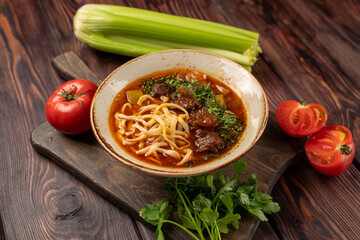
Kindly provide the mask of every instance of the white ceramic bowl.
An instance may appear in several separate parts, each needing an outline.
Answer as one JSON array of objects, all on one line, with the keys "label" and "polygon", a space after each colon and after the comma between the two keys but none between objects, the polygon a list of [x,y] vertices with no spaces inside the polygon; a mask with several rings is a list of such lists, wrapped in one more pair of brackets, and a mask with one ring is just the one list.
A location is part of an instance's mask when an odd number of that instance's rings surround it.
[{"label": "white ceramic bowl", "polygon": [[[262,134],[266,126],[268,115],[268,105],[266,96],[261,86],[254,76],[238,64],[226,58],[212,54],[193,50],[167,50],[153,53],[136,58],[122,65],[110,74],[102,83],[95,94],[91,108],[91,119],[92,129],[96,138],[103,148],[115,158],[124,164],[135,169],[152,174],[163,176],[188,176],[201,174],[215,170],[228,164],[236,160],[243,155],[255,144]],[[226,155],[219,159],[206,164],[195,167],[178,169],[174,168],[165,168],[144,163],[128,155],[118,144],[111,134],[108,120],[110,107],[117,93],[129,83],[141,77],[157,71],[180,68],[198,70],[213,76],[222,81],[235,91],[242,99],[248,114],[247,119],[247,127],[239,143]]]}]

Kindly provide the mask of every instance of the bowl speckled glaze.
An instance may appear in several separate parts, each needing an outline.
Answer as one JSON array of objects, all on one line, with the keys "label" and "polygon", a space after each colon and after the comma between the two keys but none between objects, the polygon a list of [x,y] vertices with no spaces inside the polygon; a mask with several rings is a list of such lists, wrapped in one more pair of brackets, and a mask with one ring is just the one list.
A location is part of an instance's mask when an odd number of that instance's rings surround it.
[{"label": "bowl speckled glaze", "polygon": [[[255,144],[262,134],[266,126],[268,115],[268,104],[266,96],[261,86],[254,76],[238,64],[226,58],[212,54],[193,50],[166,50],[145,55],[134,59],[122,65],[110,74],[102,83],[95,94],[91,108],[91,121],[92,129],[97,140],[107,152],[122,163],[134,169],[161,176],[189,176],[201,174],[216,170],[236,160],[247,152]],[[159,71],[178,68],[197,70],[206,73],[215,77],[222,81],[235,91],[242,99],[247,111],[247,126],[245,132],[237,145],[227,154],[219,159],[206,164],[195,167],[187,168],[166,168],[145,163],[128,155],[118,144],[111,134],[108,120],[110,107],[117,93],[129,83],[143,76]]]}]

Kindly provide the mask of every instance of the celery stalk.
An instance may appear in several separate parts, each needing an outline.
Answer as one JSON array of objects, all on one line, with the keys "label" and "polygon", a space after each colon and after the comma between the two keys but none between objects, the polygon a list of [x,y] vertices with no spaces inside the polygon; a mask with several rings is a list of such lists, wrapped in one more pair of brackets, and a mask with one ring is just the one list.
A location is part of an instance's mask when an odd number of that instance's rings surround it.
[{"label": "celery stalk", "polygon": [[80,8],[77,12],[74,18],[74,28],[75,36],[81,41],[96,49],[108,52],[130,56],[134,57],[157,51],[177,48],[178,49],[195,49],[214,53],[226,57],[235,61],[246,67],[249,70],[256,60],[258,54],[261,50],[258,44],[258,33],[253,32],[217,23],[166,14],[128,7],[99,4],[87,4]]},{"label": "celery stalk", "polygon": [[242,37],[246,37],[252,40],[257,40],[259,36],[258,33],[247,30],[226,25],[208,21],[173,15],[141,9],[133,8],[124,6],[120,6],[101,4],[87,4],[82,7],[82,11],[90,12],[94,9],[105,12],[115,15],[128,17],[135,18],[147,21],[151,21],[161,23],[170,23],[175,26],[182,27],[186,26],[197,31],[201,29],[201,30],[214,33],[215,34],[220,34],[230,36],[236,38],[240,36]]},{"label": "celery stalk", "polygon": [[117,32],[122,34],[138,36],[146,36],[150,38],[168,41],[173,41],[181,43],[216,48],[221,48],[232,51],[243,52],[252,46],[254,40],[250,40],[246,37],[242,38],[240,37],[236,38],[225,35],[217,34],[200,29],[194,29],[185,25],[181,27],[172,24],[172,22],[158,22],[136,18],[113,14],[100,10],[96,12],[91,12],[91,15],[86,16],[85,21],[83,23],[84,26],[93,31],[101,34],[105,36]]},{"label": "celery stalk", "polygon": [[193,45],[184,44],[180,43],[163,41],[161,40],[144,38],[140,37],[122,35],[124,36],[114,35],[109,35],[108,38],[116,41],[123,42],[130,41],[137,44],[145,46],[157,47],[162,50],[169,49],[189,49],[205,51],[209,52],[226,57],[243,65],[251,66],[255,63],[256,59],[255,57],[248,55],[241,54],[239,53],[221,49],[213,48],[209,48]]},{"label": "celery stalk", "polygon": [[76,32],[76,37],[81,41],[87,44],[93,48],[99,50],[111,53],[135,57],[153,52],[170,49],[166,47],[161,48],[161,49],[154,46],[150,44],[151,45],[142,44],[136,41],[132,41],[130,38],[128,41],[120,41],[114,40],[88,30],[80,30]]},{"label": "celery stalk", "polygon": [[203,48],[198,46],[186,45],[161,41],[138,38],[138,37],[115,36],[111,36],[105,37],[99,34],[89,31],[77,31],[77,37],[80,41],[88,43],[92,47],[96,49],[108,52],[113,53],[135,57],[141,55],[147,54],[153,52],[164,50],[173,49],[193,49],[205,51],[221,55],[230,59],[237,62],[246,68],[249,69],[248,67],[252,66],[256,60],[255,58],[233,52],[220,49]]}]

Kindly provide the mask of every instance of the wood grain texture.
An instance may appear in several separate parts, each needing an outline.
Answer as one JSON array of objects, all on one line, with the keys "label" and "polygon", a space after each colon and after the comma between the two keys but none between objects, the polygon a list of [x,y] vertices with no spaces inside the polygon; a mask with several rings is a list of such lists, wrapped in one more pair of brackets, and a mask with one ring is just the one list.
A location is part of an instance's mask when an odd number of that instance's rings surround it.
[{"label": "wood grain texture", "polygon": [[265,222],[261,222],[259,225],[258,229],[255,233],[252,239],[253,240],[279,240],[279,238],[270,224],[271,223]]},{"label": "wood grain texture", "polygon": [[[0,135],[7,136],[0,139],[1,152],[0,171],[0,215],[2,224],[1,236],[7,239],[62,239],[66,238],[87,239],[147,239],[151,237],[151,229],[135,221],[56,165],[34,152],[29,141],[29,135],[33,129],[45,121],[44,108],[46,100],[62,81],[51,67],[51,59],[66,51],[74,51],[102,79],[118,66],[131,58],[97,51],[79,42],[73,35],[72,19],[77,9],[83,4],[91,2],[126,5],[215,21],[261,32],[260,41],[265,52],[254,68],[253,73],[265,88],[272,112],[282,100],[304,98],[324,104],[331,114],[329,122],[349,126],[356,138],[356,145],[359,150],[359,73],[357,69],[359,36],[359,1],[340,1],[300,0],[292,1],[248,0],[222,1],[218,0],[176,1],[126,0],[122,1],[108,0],[61,1],[47,0],[2,0],[0,4],[0,74],[2,83],[0,87]],[[304,158],[295,170],[285,173],[281,179],[286,184],[276,184],[272,194],[276,201],[283,203],[282,212],[296,217],[281,221],[282,215],[270,221],[280,239],[310,239],[318,233],[323,233],[325,238],[338,239],[342,232],[353,232],[354,223],[359,222],[358,191],[349,192],[348,181],[333,181],[332,179],[350,179],[352,184],[358,183],[358,171],[354,166],[338,178],[322,178],[320,185],[316,173]],[[48,202],[52,199],[59,199],[74,190],[78,199],[65,202],[75,204],[84,202],[81,209],[72,218],[54,221],[54,217],[58,210],[55,205]],[[352,215],[341,215],[331,207],[333,202],[345,201],[344,210],[353,202]],[[316,213],[317,221],[310,221],[303,213],[319,209]],[[299,200],[287,205],[288,199],[299,199],[311,206],[310,210],[303,209]],[[267,228],[260,224],[258,231],[260,236],[266,236]],[[307,172],[306,179],[298,180],[303,172]],[[330,232],[324,222],[335,226]],[[346,193],[346,198],[332,197]],[[356,217],[350,222],[350,217]]]},{"label": "wood grain texture", "polygon": [[334,25],[337,29],[337,30],[342,32],[347,38],[355,43],[359,44],[360,40],[360,34],[359,36],[360,28],[360,15],[358,14],[360,11],[360,6],[359,2],[352,0],[344,1],[338,0],[328,2],[319,0],[312,3],[316,8],[318,12],[319,10],[323,15],[327,17],[333,26]]},{"label": "wood grain texture", "polygon": [[55,70],[60,77],[65,80],[69,80],[82,78],[88,80],[92,82],[98,86],[102,83],[99,77],[87,67],[85,63],[73,52],[65,52],[65,53],[58,56],[51,60],[52,65]]},{"label": "wood grain texture", "polygon": [[343,174],[337,177],[327,177],[315,172],[311,167],[309,163],[305,162],[302,171],[298,171],[298,167],[290,169],[285,175],[281,177],[278,183],[279,187],[275,187],[273,194],[282,206],[282,210],[279,214],[272,216],[281,235],[293,239],[297,238],[301,236],[305,239],[358,239],[360,235],[360,220],[359,216],[360,210],[360,175],[353,165]]}]

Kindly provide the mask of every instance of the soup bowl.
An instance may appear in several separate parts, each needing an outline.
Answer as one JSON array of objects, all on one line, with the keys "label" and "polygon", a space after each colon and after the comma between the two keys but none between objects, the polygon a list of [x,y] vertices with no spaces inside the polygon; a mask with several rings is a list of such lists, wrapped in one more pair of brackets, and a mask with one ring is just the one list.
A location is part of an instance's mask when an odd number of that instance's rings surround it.
[{"label": "soup bowl", "polygon": [[[266,96],[261,86],[254,76],[240,65],[226,58],[209,53],[193,50],[166,50],[141,56],[130,61],[122,65],[112,72],[102,83],[98,88],[94,96],[91,108],[91,121],[92,129],[98,142],[109,154],[122,163],[131,168],[151,174],[155,175],[171,177],[190,176],[202,174],[213,171],[219,168],[226,166],[245,154],[258,140],[265,129],[268,117],[268,104]],[[245,131],[238,143],[229,151],[219,158],[202,165],[184,168],[169,168],[144,162],[136,158],[131,156],[120,146],[118,141],[113,137],[109,121],[110,107],[116,96],[120,91],[130,83],[141,77],[159,71],[170,70],[173,69],[183,69],[196,70],[205,73],[214,77],[221,81],[236,92],[242,100],[247,112],[247,119]]]}]

